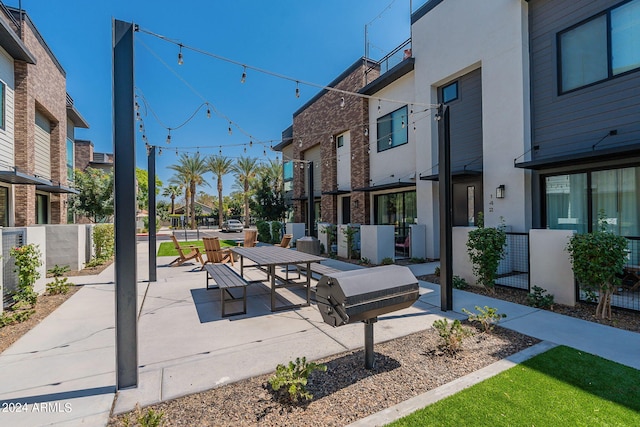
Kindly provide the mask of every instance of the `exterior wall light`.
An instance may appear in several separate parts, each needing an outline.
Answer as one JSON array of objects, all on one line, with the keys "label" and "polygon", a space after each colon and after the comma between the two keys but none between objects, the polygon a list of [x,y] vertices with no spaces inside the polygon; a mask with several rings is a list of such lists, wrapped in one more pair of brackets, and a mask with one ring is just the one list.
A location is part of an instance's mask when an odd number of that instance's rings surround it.
[{"label": "exterior wall light", "polygon": [[496,198],[501,199],[505,198],[505,185],[499,185],[496,189]]}]

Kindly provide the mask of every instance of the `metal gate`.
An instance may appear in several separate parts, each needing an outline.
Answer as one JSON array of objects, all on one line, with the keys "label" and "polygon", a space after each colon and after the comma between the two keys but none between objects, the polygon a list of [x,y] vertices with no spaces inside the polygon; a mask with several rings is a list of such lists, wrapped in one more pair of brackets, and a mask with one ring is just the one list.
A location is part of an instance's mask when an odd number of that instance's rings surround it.
[{"label": "metal gate", "polygon": [[17,289],[18,283],[18,276],[15,271],[15,259],[9,254],[12,247],[24,246],[25,230],[2,230],[2,254],[3,276],[3,307],[6,308],[12,305],[13,301],[12,297]]},{"label": "metal gate", "polygon": [[507,232],[506,246],[504,259],[499,264],[496,284],[521,289],[530,290],[529,245],[529,233]]}]

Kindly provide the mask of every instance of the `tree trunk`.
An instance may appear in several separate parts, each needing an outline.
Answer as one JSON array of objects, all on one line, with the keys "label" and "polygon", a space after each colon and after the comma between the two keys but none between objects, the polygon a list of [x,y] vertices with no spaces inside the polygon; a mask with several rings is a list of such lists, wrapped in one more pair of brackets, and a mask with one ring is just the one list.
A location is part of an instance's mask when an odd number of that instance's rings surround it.
[{"label": "tree trunk", "polygon": [[175,194],[172,194],[171,197],[171,214],[173,215],[175,212]]},{"label": "tree trunk", "polygon": [[609,287],[601,287],[600,292],[598,304],[596,308],[596,318],[601,319],[611,319],[611,296],[612,292]]},{"label": "tree trunk", "polygon": [[244,187],[244,192],[245,212],[245,227],[249,227],[250,225],[250,220],[249,203],[249,199],[248,195],[249,189],[248,181],[246,181]]},{"label": "tree trunk", "polygon": [[218,200],[219,213],[218,217],[219,221],[219,227],[221,227],[223,220],[223,194],[222,196],[223,189],[222,180],[222,176],[218,176],[218,194],[219,202]]},{"label": "tree trunk", "polygon": [[187,186],[186,190],[185,191],[185,213],[184,211],[185,218],[185,222],[183,226],[187,223],[189,222],[190,214],[190,200],[191,192],[189,187]]},{"label": "tree trunk", "polygon": [[196,220],[195,203],[195,199],[196,187],[195,182],[192,181],[191,185],[190,183],[191,189],[191,226],[190,224],[191,229],[195,229],[196,227]]}]

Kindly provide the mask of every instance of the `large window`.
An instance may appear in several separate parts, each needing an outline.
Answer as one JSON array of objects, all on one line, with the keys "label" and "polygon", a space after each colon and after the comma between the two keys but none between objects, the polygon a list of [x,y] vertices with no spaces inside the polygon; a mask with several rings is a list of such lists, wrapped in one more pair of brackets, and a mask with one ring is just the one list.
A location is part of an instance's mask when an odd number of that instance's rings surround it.
[{"label": "large window", "polygon": [[408,235],[408,225],[416,222],[417,214],[416,191],[408,191],[406,192],[376,195],[374,201],[375,216],[376,224],[381,225],[395,225],[397,234],[402,237]]},{"label": "large window", "polygon": [[408,118],[406,105],[405,106],[397,110],[378,119],[377,124],[377,150],[379,152],[401,145],[408,143],[408,129],[407,122]]},{"label": "large window", "polygon": [[575,230],[582,233],[598,229],[598,221],[601,215],[606,219],[608,230],[627,237],[640,236],[640,218],[637,214],[640,210],[640,167],[633,167],[545,177],[546,209],[546,227],[553,229],[566,229]]},{"label": "large window", "polygon": [[560,66],[560,93],[566,92],[614,77],[621,74],[640,68],[640,8],[640,0],[633,0],[624,3],[584,22],[560,33],[558,37]]},{"label": "large window", "polygon": [[67,178],[70,183],[73,183],[74,179],[74,145],[73,141],[68,137],[66,141],[67,159]]}]

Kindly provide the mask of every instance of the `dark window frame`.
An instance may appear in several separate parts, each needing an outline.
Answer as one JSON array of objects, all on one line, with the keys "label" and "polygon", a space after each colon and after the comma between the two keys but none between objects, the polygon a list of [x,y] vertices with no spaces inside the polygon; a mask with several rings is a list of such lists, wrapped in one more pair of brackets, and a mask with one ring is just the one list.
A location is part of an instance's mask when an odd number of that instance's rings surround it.
[{"label": "dark window frame", "polygon": [[0,81],[0,98],[1,106],[2,110],[0,116],[0,129],[2,130],[6,130],[6,85],[7,84],[2,81]]},{"label": "dark window frame", "polygon": [[339,148],[343,147],[344,145],[344,134],[343,134],[336,136],[336,147]]},{"label": "dark window frame", "polygon": [[[612,64],[612,38],[611,15],[612,11],[629,3],[640,0],[626,0],[606,9],[595,15],[581,21],[561,31],[556,34],[556,59],[557,65],[556,69],[557,91],[559,96],[567,94],[627,75],[633,73],[640,71],[640,66],[631,69],[621,73],[614,74]],[[607,59],[607,77],[572,89],[563,90],[562,83],[562,46],[561,39],[563,35],[584,25],[594,20],[602,17],[606,15]]]},{"label": "dark window frame", "polygon": [[[403,145],[408,144],[409,140],[408,127],[408,106],[405,105],[377,119],[376,125],[377,133],[377,152],[382,152]],[[393,115],[401,111],[401,110],[405,110],[404,119],[405,126],[402,129],[404,133],[405,141],[397,144],[395,142],[395,133],[393,130]],[[380,124],[388,121],[390,124],[391,131],[388,135],[380,136]],[[386,143],[389,137],[392,141],[391,144]],[[383,144],[381,145],[382,138],[384,138]]]},{"label": "dark window frame", "polygon": [[[459,97],[459,85],[457,80],[453,82],[446,85],[442,87],[441,91],[442,95],[442,102],[446,104],[454,101],[458,99]],[[449,99],[445,99],[445,90],[452,87],[455,87],[455,95],[454,97]]]}]

